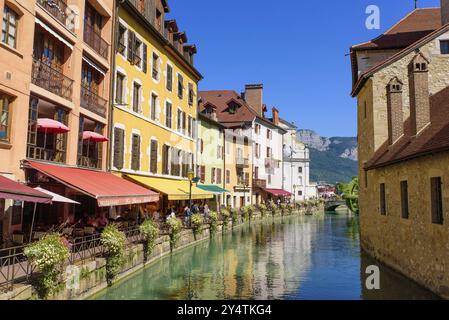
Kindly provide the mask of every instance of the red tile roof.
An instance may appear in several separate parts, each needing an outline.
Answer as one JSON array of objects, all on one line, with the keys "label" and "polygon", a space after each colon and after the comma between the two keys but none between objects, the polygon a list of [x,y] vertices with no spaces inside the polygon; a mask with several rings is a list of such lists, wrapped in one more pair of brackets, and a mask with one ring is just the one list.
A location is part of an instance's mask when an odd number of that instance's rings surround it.
[{"label": "red tile roof", "polygon": [[353,46],[352,49],[357,50],[382,49],[404,48],[408,46],[441,27],[441,13],[440,8],[421,8],[415,10],[410,13],[382,35],[370,41]]},{"label": "red tile roof", "polygon": [[[257,115],[239,95],[235,91],[231,90],[216,90],[214,91],[200,91],[199,95],[201,99],[201,103],[199,105],[199,110],[201,113],[204,109],[207,103],[210,103],[217,107],[217,118],[220,123],[228,127],[240,126],[245,123],[251,122],[255,119]],[[228,103],[234,100],[240,106],[234,114],[228,112],[227,110],[229,106]]]},{"label": "red tile roof", "polygon": [[368,170],[381,167],[429,154],[444,151],[449,151],[449,86],[434,95],[430,99],[431,124],[427,127],[415,137],[411,137],[411,122],[408,118],[404,124],[404,136],[392,146],[388,146],[387,143],[380,147],[371,159],[366,163],[365,168]]}]

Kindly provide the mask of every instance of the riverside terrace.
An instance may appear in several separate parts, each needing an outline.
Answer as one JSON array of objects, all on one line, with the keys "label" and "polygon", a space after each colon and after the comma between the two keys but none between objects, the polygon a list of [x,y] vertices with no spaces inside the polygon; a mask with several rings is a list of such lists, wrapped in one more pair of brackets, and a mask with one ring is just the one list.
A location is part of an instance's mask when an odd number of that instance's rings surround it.
[{"label": "riverside terrace", "polygon": [[[39,270],[28,260],[24,254],[25,245],[2,249],[0,251],[0,293],[10,294],[19,287],[31,283],[34,278],[39,275]],[[244,208],[230,212],[232,217],[224,215],[225,208],[219,216],[218,224],[222,230],[223,226],[233,227],[249,220],[258,220],[266,216],[298,214],[305,214],[318,211],[322,209],[322,203],[319,201],[309,201],[307,202],[299,203],[296,209],[283,204],[279,207],[274,206],[270,209],[263,207],[253,207],[252,214],[248,215],[248,208]],[[65,264],[66,266],[75,265],[83,265],[98,258],[104,257],[105,249],[101,242],[101,234],[97,233],[92,235],[67,239],[66,243],[69,249],[70,253],[69,257]],[[142,244],[143,240],[139,225],[125,227],[122,225],[118,228],[125,234],[127,241],[125,250],[131,252],[137,245]],[[166,222],[162,219],[156,223],[159,227],[159,238],[158,243],[161,244],[169,237],[171,231]],[[191,226],[184,224],[182,234],[187,234],[187,240],[181,241],[180,245],[176,247],[177,249],[184,246],[204,238],[191,237],[193,229]],[[139,261],[127,264],[121,272],[125,273],[139,265]],[[210,218],[203,217],[203,223],[208,231],[212,222]]]}]

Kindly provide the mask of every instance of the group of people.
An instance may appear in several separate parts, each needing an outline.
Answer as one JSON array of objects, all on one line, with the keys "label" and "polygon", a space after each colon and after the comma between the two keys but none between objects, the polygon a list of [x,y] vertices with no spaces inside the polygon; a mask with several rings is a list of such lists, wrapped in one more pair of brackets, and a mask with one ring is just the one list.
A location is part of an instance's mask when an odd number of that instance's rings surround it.
[{"label": "group of people", "polygon": [[[182,214],[184,217],[184,224],[189,225],[193,214],[199,214],[203,215],[204,218],[207,218],[209,214],[210,210],[208,205],[206,202],[200,203],[196,203],[196,202],[191,205],[193,206],[186,205],[183,209]],[[166,215],[166,220],[170,219],[171,218],[176,218],[176,209],[174,206],[167,208]]]}]

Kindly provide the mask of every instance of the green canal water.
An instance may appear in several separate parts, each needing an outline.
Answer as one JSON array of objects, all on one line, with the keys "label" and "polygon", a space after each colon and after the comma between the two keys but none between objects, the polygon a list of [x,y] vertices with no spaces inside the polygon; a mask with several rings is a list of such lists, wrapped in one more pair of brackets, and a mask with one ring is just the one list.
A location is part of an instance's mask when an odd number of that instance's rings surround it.
[{"label": "green canal water", "polygon": [[[218,235],[213,239],[183,250],[160,260],[125,280],[93,297],[93,299],[113,300],[198,299],[287,299],[291,300],[314,299],[436,299],[433,294],[375,261],[362,252],[359,245],[358,218],[347,214],[335,215],[320,214],[316,216],[302,216],[278,218],[237,228],[228,234]],[[381,290],[365,290],[366,269],[369,265],[379,265]]]}]

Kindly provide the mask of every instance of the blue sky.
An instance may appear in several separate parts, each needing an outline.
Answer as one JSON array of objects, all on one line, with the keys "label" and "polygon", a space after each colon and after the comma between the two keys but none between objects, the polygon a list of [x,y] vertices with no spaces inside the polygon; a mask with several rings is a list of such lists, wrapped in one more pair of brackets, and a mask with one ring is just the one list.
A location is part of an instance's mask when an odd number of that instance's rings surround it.
[{"label": "blue sky", "polygon": [[[348,0],[338,1],[330,0],[316,1],[294,0],[273,1],[263,0],[169,0],[171,11],[169,16],[177,19],[179,27],[186,31],[190,42],[197,44],[198,52],[195,63],[204,77],[200,84],[200,90],[233,89],[238,92],[242,91],[246,83],[264,83],[264,99],[269,107],[276,106],[281,110],[281,117],[294,122],[301,128],[313,129],[323,136],[353,136],[357,135],[356,112],[356,101],[350,97],[351,75],[348,53],[351,45],[376,37],[414,8],[414,0]],[[380,8],[381,30],[368,30],[365,26],[367,5],[375,4]],[[439,0],[419,0],[418,7],[439,7]]]}]

